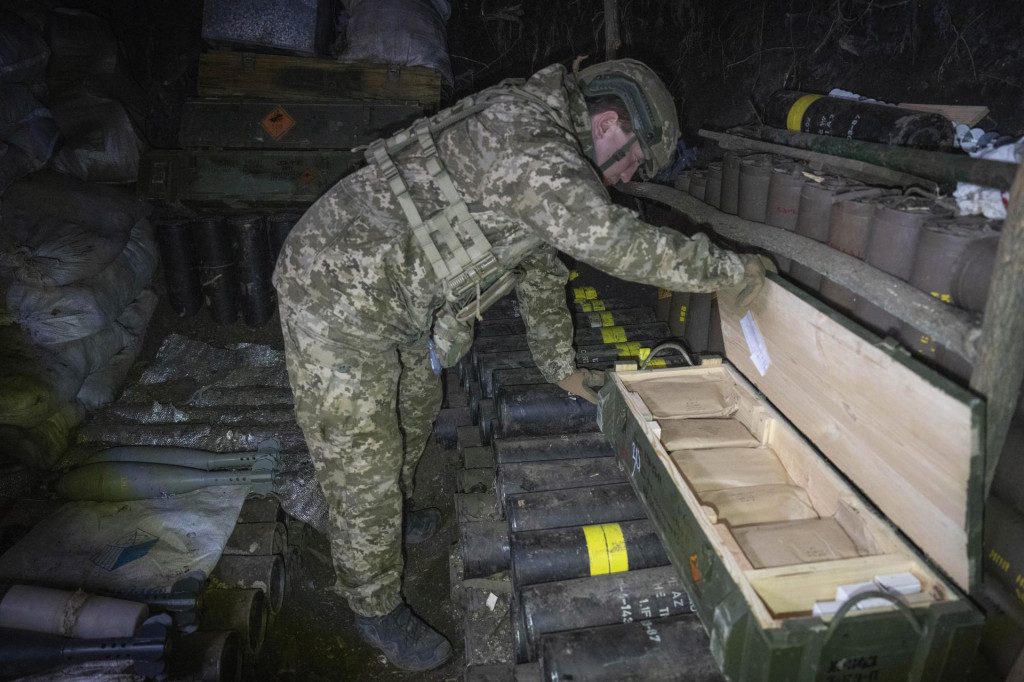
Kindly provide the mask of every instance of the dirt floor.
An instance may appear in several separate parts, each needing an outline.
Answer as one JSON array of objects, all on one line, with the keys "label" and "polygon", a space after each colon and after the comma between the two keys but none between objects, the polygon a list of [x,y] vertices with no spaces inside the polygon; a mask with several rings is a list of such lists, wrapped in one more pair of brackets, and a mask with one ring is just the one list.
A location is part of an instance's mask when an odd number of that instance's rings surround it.
[{"label": "dirt floor", "polygon": [[[449,547],[458,537],[453,505],[454,471],[445,464],[452,459],[431,440],[417,472],[415,501],[418,507],[440,507],[445,523],[434,538],[406,549],[405,596],[414,611],[450,639],[455,651],[450,661],[438,670],[421,673],[407,673],[388,663],[382,655],[359,639],[354,628],[353,615],[341,599],[327,589],[334,581],[326,538],[305,526],[304,546],[288,565],[289,589],[282,611],[270,625],[263,650],[243,678],[254,682],[299,680],[303,681],[374,680],[403,679],[430,682],[460,679],[463,671],[462,629],[458,614],[451,605],[448,557]],[[277,314],[261,329],[248,329],[240,320],[232,325],[216,325],[205,310],[190,318],[178,318],[163,297],[147,331],[142,353],[132,375],[137,377],[154,356],[168,334],[176,333],[217,346],[239,343],[262,343],[281,350],[283,345]]]}]

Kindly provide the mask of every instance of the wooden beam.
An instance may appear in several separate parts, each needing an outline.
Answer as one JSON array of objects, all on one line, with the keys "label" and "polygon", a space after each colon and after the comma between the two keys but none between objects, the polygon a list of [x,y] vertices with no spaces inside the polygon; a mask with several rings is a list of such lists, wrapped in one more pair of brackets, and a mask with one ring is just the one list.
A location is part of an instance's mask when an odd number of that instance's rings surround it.
[{"label": "wooden beam", "polygon": [[611,60],[616,59],[618,51],[621,46],[619,15],[618,11],[617,0],[604,0],[605,45],[605,60]]},{"label": "wooden beam", "polygon": [[875,268],[864,261],[845,254],[824,244],[790,231],[726,214],[687,194],[669,187],[647,183],[632,183],[616,187],[627,194],[660,202],[679,211],[695,222],[708,227],[725,238],[795,260],[841,285],[931,337],[937,342],[971,362],[978,355],[976,346],[980,333],[969,313],[944,303],[907,283]]},{"label": "wooden beam", "polygon": [[895,185],[904,187],[917,186],[924,187],[931,191],[937,191],[938,187],[937,183],[923,178],[854,159],[795,148],[732,134],[710,131],[702,129],[698,132],[700,137],[716,141],[721,148],[732,150],[747,150],[779,154],[807,161],[827,172],[848,176],[865,183]]},{"label": "wooden beam", "polygon": [[972,158],[963,154],[932,151],[779,129],[768,127],[762,127],[750,131],[751,135],[764,141],[854,159],[933,180],[941,183],[968,182],[987,187],[1004,190],[1011,186],[1016,168],[1015,164],[1006,162]]},{"label": "wooden beam", "polygon": [[989,296],[985,309],[978,354],[969,385],[987,399],[986,450],[986,494],[990,487],[1015,409],[1024,373],[1024,270],[1024,164],[1017,167],[1010,195],[1008,210],[996,256]]}]

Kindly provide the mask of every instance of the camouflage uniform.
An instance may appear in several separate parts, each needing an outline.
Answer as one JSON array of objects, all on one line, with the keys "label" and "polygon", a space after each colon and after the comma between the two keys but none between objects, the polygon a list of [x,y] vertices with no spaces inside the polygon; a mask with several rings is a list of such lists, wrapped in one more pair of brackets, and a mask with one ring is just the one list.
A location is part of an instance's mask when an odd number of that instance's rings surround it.
[{"label": "camouflage uniform", "polygon": [[[331,508],[332,546],[341,589],[356,612],[368,616],[385,614],[400,602],[402,488],[411,495],[412,474],[440,405],[439,381],[429,368],[427,343],[435,314],[444,302],[443,288],[376,165],[369,165],[338,182],[306,212],[287,239],[275,273],[296,412]],[[711,291],[740,282],[744,268],[737,254],[717,249],[702,235],[692,238],[641,222],[633,211],[614,205],[591,162],[592,138],[585,102],[573,77],[559,64],[540,71],[520,87],[544,103],[512,97],[499,98],[488,107],[434,136],[439,156],[487,238],[503,270],[518,268],[525,273],[515,289],[537,367],[551,383],[575,371],[571,319],[565,304],[566,269],[556,257],[557,249],[619,278],[682,291]],[[393,155],[421,215],[429,216],[447,205],[424,166],[424,154],[417,144]]]}]

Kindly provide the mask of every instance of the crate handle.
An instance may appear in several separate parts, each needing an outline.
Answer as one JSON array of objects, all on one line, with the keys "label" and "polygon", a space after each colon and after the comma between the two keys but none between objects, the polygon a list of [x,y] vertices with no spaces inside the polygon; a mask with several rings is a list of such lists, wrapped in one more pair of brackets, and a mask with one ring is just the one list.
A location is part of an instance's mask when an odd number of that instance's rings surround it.
[{"label": "crate handle", "polygon": [[836,613],[830,624],[822,643],[822,648],[827,644],[838,629],[838,624],[855,605],[861,601],[872,598],[882,598],[890,601],[911,625],[915,633],[919,636],[923,633],[923,628],[910,608],[895,594],[880,590],[869,590],[858,594],[852,597],[843,604]]}]

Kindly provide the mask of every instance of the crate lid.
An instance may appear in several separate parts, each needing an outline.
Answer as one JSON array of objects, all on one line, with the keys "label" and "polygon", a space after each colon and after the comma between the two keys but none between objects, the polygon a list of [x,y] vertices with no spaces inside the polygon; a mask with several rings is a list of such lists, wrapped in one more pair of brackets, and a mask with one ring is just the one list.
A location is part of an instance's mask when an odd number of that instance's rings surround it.
[{"label": "crate lid", "polygon": [[788,283],[772,275],[747,315],[730,308],[724,296],[719,302],[727,360],[743,373],[777,408],[956,584],[970,593],[980,579],[981,539],[983,496],[983,401],[929,368],[890,341],[885,342]]}]

